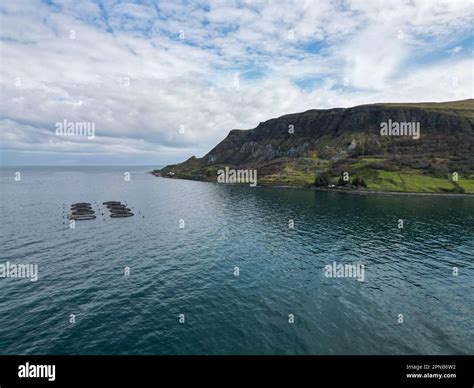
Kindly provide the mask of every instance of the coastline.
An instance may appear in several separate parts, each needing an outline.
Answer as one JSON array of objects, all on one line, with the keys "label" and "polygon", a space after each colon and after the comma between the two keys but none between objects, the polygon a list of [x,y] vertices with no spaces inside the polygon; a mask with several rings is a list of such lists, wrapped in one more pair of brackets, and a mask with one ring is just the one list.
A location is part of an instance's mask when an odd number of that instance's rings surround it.
[{"label": "coastline", "polygon": [[[454,198],[469,198],[474,199],[474,194],[458,193],[449,193],[427,192],[407,192],[385,191],[379,191],[359,189],[354,189],[326,188],[302,186],[282,185],[270,185],[260,184],[256,187],[260,187],[276,189],[283,189],[306,190],[315,191],[334,192],[346,194],[367,195],[384,195],[389,196],[393,195],[412,196],[428,196]],[[158,175],[151,171],[150,173],[156,177],[168,179],[175,179],[195,181],[207,183],[213,183],[218,184],[217,182],[195,179],[191,179],[179,177],[169,177]],[[245,184],[237,184],[241,186],[249,186]]]},{"label": "coastline", "polygon": [[272,186],[267,186],[263,185],[260,187],[283,188],[289,188],[304,189],[314,191],[335,192],[347,194],[366,195],[385,195],[389,196],[394,195],[417,196],[435,196],[440,197],[463,198],[474,198],[474,194],[456,193],[447,193],[425,192],[404,192],[382,191],[366,190],[360,189],[352,190],[348,189],[326,188],[309,187],[287,186],[282,185]]}]

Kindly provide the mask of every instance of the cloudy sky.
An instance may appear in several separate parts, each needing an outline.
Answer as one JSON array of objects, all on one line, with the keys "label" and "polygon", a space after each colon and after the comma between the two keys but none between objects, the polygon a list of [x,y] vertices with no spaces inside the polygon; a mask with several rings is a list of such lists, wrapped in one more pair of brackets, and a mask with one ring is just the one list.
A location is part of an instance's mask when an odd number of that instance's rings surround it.
[{"label": "cloudy sky", "polygon": [[[472,2],[465,0],[436,1],[316,0],[228,0],[92,1],[86,0],[50,1],[17,0],[0,2],[0,120],[1,162],[9,165],[166,164],[205,154],[234,128],[252,128],[262,121],[285,114],[316,108],[344,107],[375,102],[443,101],[473,98],[472,43]],[[57,123],[65,120],[70,123],[84,122],[95,125],[95,137],[56,135]]]}]

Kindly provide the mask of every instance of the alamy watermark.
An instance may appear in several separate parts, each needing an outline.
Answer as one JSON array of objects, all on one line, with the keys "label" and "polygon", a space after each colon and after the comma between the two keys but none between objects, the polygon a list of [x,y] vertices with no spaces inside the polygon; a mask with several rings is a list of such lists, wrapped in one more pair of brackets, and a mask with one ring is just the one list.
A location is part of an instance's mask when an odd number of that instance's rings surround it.
[{"label": "alamy watermark", "polygon": [[38,264],[15,264],[8,261],[5,263],[0,263],[0,278],[29,278],[33,282],[38,280]]},{"label": "alamy watermark", "polygon": [[325,265],[324,269],[324,273],[325,277],[330,278],[355,278],[362,283],[365,279],[365,268],[364,264],[359,263],[351,264],[340,264],[335,261],[331,264]]},{"label": "alamy watermark", "polygon": [[241,169],[230,169],[226,165],[225,170],[220,168],[217,172],[218,176],[217,177],[217,183],[248,183],[252,187],[257,187],[257,170]]},{"label": "alamy watermark", "polygon": [[86,137],[89,139],[95,139],[95,122],[80,121],[72,122],[65,119],[61,122],[55,122],[55,132],[56,136],[79,136]]},{"label": "alamy watermark", "polygon": [[393,121],[389,118],[388,122],[380,122],[380,136],[410,136],[417,141],[420,137],[420,122],[401,122]]},{"label": "alamy watermark", "polygon": [[43,378],[49,381],[55,381],[55,365],[38,365],[27,363],[18,366],[18,378]]}]

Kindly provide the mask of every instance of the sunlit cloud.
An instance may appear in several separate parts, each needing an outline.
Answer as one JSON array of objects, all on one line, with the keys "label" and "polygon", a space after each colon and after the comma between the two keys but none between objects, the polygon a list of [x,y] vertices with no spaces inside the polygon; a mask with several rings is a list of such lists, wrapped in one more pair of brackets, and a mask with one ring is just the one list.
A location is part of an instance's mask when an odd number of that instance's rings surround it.
[{"label": "sunlit cloud", "polygon": [[[443,101],[472,98],[472,61],[471,8],[468,1],[415,1],[411,3],[367,1],[336,2],[244,0],[200,1],[169,1],[140,3],[101,1],[26,1],[4,2],[0,7],[1,93],[0,122],[3,163],[61,164],[66,163],[165,164],[186,159],[192,155],[202,156],[234,128],[252,128],[262,121],[285,114],[316,108],[345,107],[364,103],[383,102]],[[59,137],[55,135],[55,123],[65,120],[95,123],[95,139]]]}]

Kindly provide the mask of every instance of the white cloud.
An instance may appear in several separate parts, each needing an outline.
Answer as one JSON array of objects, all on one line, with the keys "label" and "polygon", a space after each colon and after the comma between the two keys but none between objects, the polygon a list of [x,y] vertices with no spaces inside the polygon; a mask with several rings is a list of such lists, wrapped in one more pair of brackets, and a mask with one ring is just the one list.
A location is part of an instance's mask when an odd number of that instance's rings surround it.
[{"label": "white cloud", "polygon": [[462,46],[457,46],[452,49],[447,51],[451,54],[454,55],[455,55],[462,51]]},{"label": "white cloud", "polygon": [[[67,160],[66,154],[95,155],[98,160],[121,159],[124,163],[139,160],[164,163],[186,159],[191,153],[204,154],[234,128],[252,128],[261,121],[284,114],[315,108],[325,108],[383,101],[453,100],[472,97],[472,64],[458,43],[469,38],[471,9],[464,1],[419,1],[408,3],[353,0],[342,3],[287,0],[275,5],[269,1],[239,1],[223,0],[208,2],[162,1],[140,5],[123,2],[106,2],[103,8],[90,1],[67,1],[56,7],[33,1],[8,2],[1,5],[0,46],[2,59],[0,79],[2,148],[18,159],[24,151],[51,155],[50,159]],[[95,122],[97,137],[93,140],[54,137],[54,123],[61,120]],[[299,88],[296,84],[312,81],[316,86]],[[236,73],[240,75],[238,88],[234,82]],[[345,77],[350,81],[347,87],[342,84]],[[180,31],[184,31],[184,39],[179,38]],[[178,131],[184,125],[184,134]]]}]

